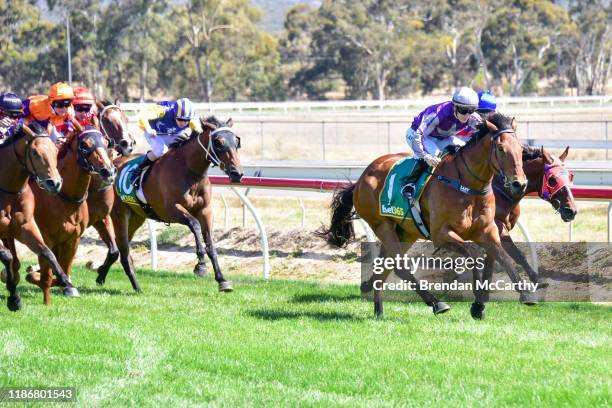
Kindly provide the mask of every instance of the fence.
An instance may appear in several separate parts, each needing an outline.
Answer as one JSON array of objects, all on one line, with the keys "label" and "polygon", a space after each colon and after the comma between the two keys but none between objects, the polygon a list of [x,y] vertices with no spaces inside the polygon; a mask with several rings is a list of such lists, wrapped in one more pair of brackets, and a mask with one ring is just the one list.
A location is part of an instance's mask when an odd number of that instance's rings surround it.
[{"label": "fence", "polygon": [[[254,217],[260,233],[263,259],[263,275],[265,279],[270,279],[270,272],[269,249],[266,228],[256,209],[245,194],[236,187],[249,188],[282,189],[289,190],[305,190],[323,192],[329,192],[351,184],[347,181],[338,181],[307,179],[272,178],[260,177],[243,177],[241,184],[231,184],[227,176],[209,176],[211,183],[215,185],[229,187],[235,192]],[[575,187],[571,189],[575,199],[580,200],[608,201],[608,243],[612,242],[612,187]],[[151,221],[147,219],[151,240],[151,265],[153,270],[157,270],[157,245],[155,233]],[[359,220],[365,231],[368,241],[375,242],[376,238],[371,230],[363,220]],[[526,225],[519,220],[518,225],[528,242],[532,242]],[[530,246],[531,252],[532,265],[536,271],[538,262],[534,247]],[[532,196],[538,197],[534,193]]]},{"label": "fence", "polygon": [[[253,113],[258,114],[272,112],[290,113],[288,112],[359,111],[408,110],[423,107],[439,102],[445,98],[428,98],[378,101],[379,100],[352,100],[330,101],[299,101],[277,102],[228,102],[196,103],[194,107],[198,113],[211,113],[222,112],[229,113],[233,112],[243,114]],[[597,106],[603,107],[612,103],[612,96],[574,96],[572,97],[503,97],[497,98],[498,106],[503,109],[514,107],[525,107],[529,108],[540,107]],[[126,111],[135,112],[152,103],[125,103],[121,107]]]}]

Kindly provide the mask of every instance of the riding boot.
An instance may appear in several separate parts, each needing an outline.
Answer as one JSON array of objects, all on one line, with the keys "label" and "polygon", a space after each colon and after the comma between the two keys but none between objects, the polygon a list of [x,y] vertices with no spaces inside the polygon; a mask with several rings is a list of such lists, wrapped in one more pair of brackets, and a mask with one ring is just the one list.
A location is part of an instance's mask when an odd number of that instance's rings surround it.
[{"label": "riding boot", "polygon": [[409,176],[402,179],[403,184],[404,184],[401,191],[403,196],[407,199],[408,202],[411,202],[414,197],[416,190],[418,180],[423,172],[427,170],[430,166],[426,163],[424,159],[417,159],[412,172]]},{"label": "riding boot", "polygon": [[145,157],[143,161],[139,163],[139,164],[132,174],[132,177],[130,181],[131,184],[139,183],[141,175],[145,168],[153,164],[155,162],[151,160],[150,160],[149,156],[145,154]]}]

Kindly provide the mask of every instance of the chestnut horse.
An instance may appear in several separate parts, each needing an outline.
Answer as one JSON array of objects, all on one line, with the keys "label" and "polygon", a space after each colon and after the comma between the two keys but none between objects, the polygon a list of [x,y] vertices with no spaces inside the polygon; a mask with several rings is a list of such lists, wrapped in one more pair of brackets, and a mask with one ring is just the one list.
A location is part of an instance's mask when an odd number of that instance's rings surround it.
[{"label": "chestnut horse", "polygon": [[[98,232],[100,237],[106,245],[108,249],[107,255],[103,263],[98,269],[98,278],[102,270],[105,277],[109,267],[119,258],[119,251],[117,247],[115,234],[110,214],[115,198],[115,194],[112,184],[105,183],[100,176],[94,175],[91,182],[87,201],[89,213],[89,225],[94,227]],[[113,161],[117,158],[113,153],[126,157],[130,156],[135,142],[128,130],[128,118],[121,109],[118,100],[113,104],[109,101],[95,101],[99,112],[100,131],[108,138],[110,145],[115,151],[110,154]],[[105,282],[97,279],[99,285]],[[136,278],[128,276],[131,281]],[[91,261],[86,264],[91,267]]]},{"label": "chestnut horse", "polygon": [[[419,199],[423,219],[429,230],[433,244],[437,247],[445,247],[470,254],[464,240],[472,240],[485,249],[487,255],[499,261],[511,277],[513,282],[518,282],[519,276],[513,268],[512,261],[501,245],[499,234],[494,222],[495,200],[489,188],[494,174],[501,175],[514,196],[523,194],[527,184],[522,165],[522,147],[515,134],[516,125],[514,120],[496,113],[479,127],[477,134],[454,155],[447,155],[435,169],[431,181],[426,186]],[[331,226],[320,233],[332,243],[341,247],[355,237],[351,220],[355,212],[368,223],[382,243],[382,256],[393,258],[403,255],[403,244],[412,245],[421,235],[412,219],[397,220],[379,215],[379,197],[387,176],[392,166],[407,154],[390,154],[378,158],[367,167],[356,183],[335,193],[332,204],[333,212]],[[383,317],[383,297],[382,284],[393,270],[387,269],[380,276],[374,275],[369,281],[362,283],[362,292],[368,292],[374,287],[374,303],[376,317]],[[434,314],[444,313],[450,309],[449,305],[440,301],[429,291],[418,289],[417,293],[426,304],[432,307]],[[395,275],[419,287],[415,278],[409,271],[395,268]],[[474,283],[480,279],[480,274],[474,269]],[[524,291],[520,297],[528,297]],[[471,311],[474,315],[474,306]]]},{"label": "chestnut horse", "polygon": [[[58,169],[64,180],[62,187],[57,195],[49,195],[32,182],[30,184],[36,200],[35,217],[45,241],[52,249],[63,269],[70,277],[72,264],[79,244],[80,238],[88,223],[87,195],[92,174],[98,174],[106,181],[112,183],[116,170],[107,154],[108,142],[97,129],[91,127],[76,135],[69,136],[64,144],[60,149],[58,157]],[[43,289],[43,299],[45,304],[50,304],[50,288],[58,283],[51,279],[49,263],[39,255],[40,273],[31,273],[27,275],[27,280]],[[66,296],[78,296],[78,293],[65,291]]]},{"label": "chestnut horse", "polygon": [[[239,183],[243,174],[237,151],[240,146],[240,140],[231,129],[233,121],[221,122],[213,116],[200,121],[203,129],[202,133],[195,132],[188,138],[173,145],[150,169],[143,178],[142,189],[151,209],[159,220],[166,223],[178,223],[188,226],[195,238],[198,262],[194,269],[195,275],[206,276],[205,254],[207,254],[212,264],[219,290],[228,292],[233,290],[231,282],[226,280],[221,272],[212,235],[212,191],[207,172],[210,165],[218,165],[229,177],[231,182]],[[141,210],[135,210],[117,198],[112,210],[112,217],[120,253],[121,263],[127,275],[134,276],[134,268],[130,253],[129,244],[138,228],[143,224],[148,216]],[[130,162],[121,158],[122,164],[115,184],[127,182],[121,170]],[[98,282],[105,282],[107,269],[99,270]],[[141,291],[135,278],[131,282],[135,291]]]},{"label": "chestnut horse", "polygon": [[48,193],[57,194],[62,186],[62,179],[57,168],[57,148],[42,127],[34,122],[20,127],[14,136],[7,139],[0,147],[0,235],[5,245],[0,244],[0,260],[5,265],[6,285],[9,292],[7,303],[9,310],[14,311],[21,309],[21,301],[17,290],[19,261],[12,253],[14,249],[14,239],[19,240],[51,266],[59,284],[68,290],[75,290],[52,252],[44,242],[39,228],[34,219],[34,197],[27,178],[32,177],[38,185]]}]

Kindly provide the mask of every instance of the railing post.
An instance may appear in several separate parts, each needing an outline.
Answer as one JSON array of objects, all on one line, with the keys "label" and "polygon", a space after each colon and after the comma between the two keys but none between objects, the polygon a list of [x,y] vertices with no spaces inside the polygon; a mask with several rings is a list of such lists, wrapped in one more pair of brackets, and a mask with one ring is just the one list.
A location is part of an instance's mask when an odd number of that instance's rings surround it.
[{"label": "railing post", "polygon": [[572,242],[573,240],[573,226],[574,222],[572,221],[570,221],[569,224],[569,242]]},{"label": "railing post", "polygon": [[263,120],[260,120],[259,123],[259,132],[261,148],[261,158],[263,161],[264,157],[264,137],[263,128],[264,124]]},{"label": "railing post", "polygon": [[324,161],[326,160],[326,156],[325,139],[326,141],[325,132],[325,121],[322,121],[321,123],[321,127],[322,145],[322,157]]},{"label": "railing post", "polygon": [[305,212],[306,210],[302,199],[299,195],[297,198],[302,212],[301,213],[301,226],[304,227],[305,225]]},{"label": "railing post", "polygon": [[221,198],[223,202],[224,206],[224,228],[227,229],[229,224],[228,215],[228,207],[227,202],[225,198],[223,193],[221,193]]}]

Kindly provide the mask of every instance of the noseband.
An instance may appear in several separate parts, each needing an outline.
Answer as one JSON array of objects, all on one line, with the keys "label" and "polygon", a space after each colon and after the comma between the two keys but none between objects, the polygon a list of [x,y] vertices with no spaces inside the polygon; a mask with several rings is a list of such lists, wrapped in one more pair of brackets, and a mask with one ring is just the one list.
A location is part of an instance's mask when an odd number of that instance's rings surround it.
[{"label": "noseband", "polygon": [[[200,135],[197,136],[198,143],[205,152],[207,156],[206,157],[211,163],[213,167],[221,165],[221,162],[219,156],[234,146],[238,150],[241,146],[240,139],[229,126],[221,126],[209,133],[208,140],[208,147],[204,146],[200,139]],[[229,132],[235,139],[235,141],[230,139],[229,135],[224,136],[220,135],[226,142],[222,148],[216,148],[213,142],[213,136],[222,132]]]}]

